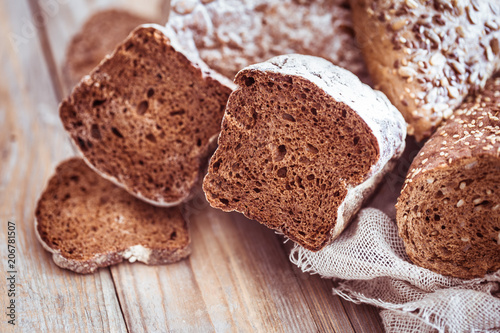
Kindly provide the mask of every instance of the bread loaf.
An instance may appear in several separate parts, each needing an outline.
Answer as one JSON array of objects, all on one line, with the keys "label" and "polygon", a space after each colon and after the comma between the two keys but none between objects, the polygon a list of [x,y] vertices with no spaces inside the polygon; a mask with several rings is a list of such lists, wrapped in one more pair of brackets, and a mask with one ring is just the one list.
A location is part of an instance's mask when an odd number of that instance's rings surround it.
[{"label": "bread loaf", "polygon": [[215,0],[211,1],[187,0],[173,0],[168,24],[177,34],[184,45],[191,45],[194,50],[198,50],[201,58],[212,68],[232,79],[239,70],[249,65],[262,62],[280,54],[295,53],[319,56],[353,72],[366,82],[368,78],[359,48],[356,45],[348,0],[311,0],[307,1],[295,0]]},{"label": "bread loaf", "polygon": [[61,163],[48,183],[38,202],[35,213],[36,225],[35,229],[39,240],[46,250],[52,253],[53,260],[58,266],[80,273],[91,273],[100,267],[104,267],[115,264],[127,259],[131,262],[140,261],[149,264],[164,264],[177,261],[190,255],[190,239],[186,223],[182,216],[180,208],[162,208],[151,206],[137,199],[110,182],[100,177],[88,167],[81,158],[72,158]]},{"label": "bread loaf", "polygon": [[232,83],[220,75],[211,72],[201,61],[183,53],[172,37],[167,37],[162,27],[155,25],[138,27],[118,48],[76,86],[72,93],[60,104],[60,116],[64,126],[88,163],[103,176],[140,198],[152,204],[163,206],[175,205],[187,199],[200,178],[200,168],[205,166],[218,134],[226,102],[231,90]]},{"label": "bread loaf", "polygon": [[420,140],[428,138],[444,119],[449,118],[468,93],[484,86],[485,82],[500,66],[500,3],[496,0],[435,0],[431,1],[415,0],[398,1],[394,0],[375,1],[371,0],[351,0],[353,11],[353,21],[359,44],[362,51],[376,89],[380,89],[402,113],[409,124],[408,133]]},{"label": "bread loaf", "polygon": [[207,199],[212,206],[227,211],[238,211],[270,228],[278,230],[297,243],[313,251],[319,250],[340,233],[381,178],[403,151],[406,125],[403,118],[382,93],[374,91],[351,73],[321,58],[301,55],[277,56],[267,62],[250,66],[240,71],[234,80],[238,87],[230,96],[223,120],[218,149],[212,157],[203,184]]},{"label": "bread loaf", "polygon": [[405,243],[407,253],[414,263],[442,274],[463,278],[483,277],[487,272],[500,270],[500,78],[489,81],[484,91],[477,96],[468,98],[464,103],[426,143],[412,164],[397,204],[397,218],[399,233]]},{"label": "bread loaf", "polygon": [[66,56],[63,73],[67,86],[72,87],[80,81],[83,77],[91,72],[107,54],[110,54],[115,48],[121,42],[139,25],[152,21],[123,10],[111,9],[97,12],[88,19],[77,34],[72,37],[66,52]]}]

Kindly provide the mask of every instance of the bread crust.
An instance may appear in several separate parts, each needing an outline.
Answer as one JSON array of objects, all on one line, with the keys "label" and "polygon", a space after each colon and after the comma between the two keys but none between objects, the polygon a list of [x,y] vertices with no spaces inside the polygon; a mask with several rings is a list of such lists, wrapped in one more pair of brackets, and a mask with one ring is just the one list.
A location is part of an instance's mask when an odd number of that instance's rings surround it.
[{"label": "bread crust", "polygon": [[[154,205],[166,207],[173,206],[189,199],[195,186],[201,182],[201,174],[213,149],[213,143],[220,130],[220,122],[225,104],[233,85],[228,79],[212,71],[194,54],[186,53],[180,46],[172,32],[158,25],[143,25],[138,28],[76,86],[70,96],[62,102],[59,109],[62,122],[85,161],[99,174],[137,197]],[[173,68],[169,63],[178,63]]]},{"label": "bread crust", "polygon": [[167,26],[173,29],[180,38],[183,45],[195,52],[199,52],[200,57],[212,68],[232,79],[239,70],[249,65],[265,61],[279,54],[296,53],[320,56],[355,73],[365,82],[369,80],[361,54],[355,40],[348,0],[314,0],[310,1],[290,0],[239,0],[185,1],[172,1],[172,8]]},{"label": "bread crust", "polygon": [[463,278],[483,277],[487,272],[500,269],[500,117],[499,109],[500,97],[500,78],[489,80],[484,90],[475,97],[468,97],[461,106],[428,141],[413,161],[397,204],[397,221],[400,235],[404,241],[408,255],[416,264],[442,274]]},{"label": "bread crust", "polygon": [[[209,203],[214,207],[227,211],[237,211],[283,233],[292,240],[313,251],[319,250],[339,235],[367,197],[405,149],[406,125],[402,116],[388,101],[384,95],[363,84],[353,74],[318,57],[299,55],[286,55],[273,58],[266,62],[250,66],[240,71],[234,80],[240,87],[230,95],[219,138],[219,147],[211,159],[208,173],[205,177],[203,186]],[[247,155],[237,157],[230,155],[235,151],[250,151],[257,149],[253,154],[264,160],[274,161],[272,170],[279,168],[275,181],[278,187],[284,182],[296,182],[279,173],[286,167],[289,172],[311,172],[322,169],[315,177],[297,174],[299,185],[295,190],[289,185],[284,186],[290,192],[280,194],[277,189],[261,187],[256,197],[263,196],[275,191],[275,198],[306,195],[299,205],[303,211],[323,210],[322,206],[312,208],[306,205],[315,204],[306,194],[315,195],[323,191],[311,184],[302,183],[302,178],[322,178],[326,173],[334,172],[337,161],[321,161],[322,150],[306,144],[306,140],[313,140],[307,132],[299,134],[307,148],[304,156],[301,148],[282,148],[290,158],[309,163],[305,170],[296,162],[276,155],[280,149],[274,149],[287,139],[287,131],[295,131],[295,124],[307,123],[308,118],[323,117],[332,124],[320,125],[324,127],[330,126],[331,130],[325,130],[325,138],[331,135],[328,145],[335,145],[345,139],[336,136],[333,122],[338,116],[334,108],[321,111],[313,110],[313,115],[303,115],[307,105],[307,93],[318,92],[327,103],[345,108],[345,115],[355,120],[366,144],[360,151],[373,151],[373,164],[368,166],[364,174],[350,180],[349,175],[330,175],[333,180],[346,178],[344,186],[340,184],[342,200],[336,206],[331,199],[323,198],[327,206],[335,207],[335,220],[326,222],[329,226],[319,226],[329,230],[317,238],[301,229],[300,222],[292,222],[296,217],[288,211],[296,208],[275,200],[274,212],[263,211],[265,207],[252,202],[252,194],[238,189],[242,182],[253,183],[252,176],[246,179],[247,174],[261,174],[260,168],[268,168],[263,160],[256,166],[246,162]],[[282,116],[294,124],[284,129],[281,134],[259,128],[259,124],[278,122],[275,118],[260,118],[266,113],[279,117],[285,105],[280,104],[265,111],[259,110],[257,104],[253,120],[247,120],[240,109],[244,108],[244,94],[259,94],[245,87],[256,81],[258,77],[267,78],[272,86],[279,85],[278,91],[296,86],[304,90],[292,94],[304,95],[303,100]],[[234,139],[235,132],[265,138],[261,144],[266,144],[268,149],[251,147],[252,142]],[[288,98],[285,91],[264,96],[265,100]],[[304,222],[304,224],[320,224],[324,215]],[[246,166],[228,168],[236,159]],[[243,179],[226,174],[227,170],[238,173]],[[263,183],[274,181],[261,176]],[[268,177],[275,177],[275,171],[269,171]],[[314,157],[307,155],[307,150],[313,150]],[[272,214],[283,216],[274,220]],[[290,226],[299,223],[295,230]]]},{"label": "bread crust", "polygon": [[[190,240],[187,223],[183,218],[181,207],[163,208],[147,205],[93,172],[80,158],[72,158],[59,163],[54,174],[49,180],[37,203],[35,215],[35,235],[45,249],[51,253],[53,261],[60,267],[82,274],[93,273],[100,267],[105,267],[119,263],[125,260],[142,262],[149,265],[155,265],[172,263],[187,257],[191,253]],[[89,243],[94,242],[96,238],[109,242],[109,244],[99,244],[97,248],[87,248]],[[152,245],[151,237],[157,237],[156,241],[161,243]],[[175,240],[168,239],[172,232],[176,233]],[[118,222],[111,219],[117,216]],[[157,235],[163,231],[165,235]],[[143,230],[136,231],[138,227]],[[81,248],[76,245],[83,244]]]},{"label": "bread crust", "polygon": [[496,0],[473,1],[465,0],[450,1],[392,0],[351,0],[353,11],[353,18],[357,39],[376,89],[383,91],[389,99],[403,114],[409,125],[408,133],[420,141],[430,136],[443,120],[450,117],[468,93],[484,87],[486,81],[495,71],[500,69],[500,6]]}]

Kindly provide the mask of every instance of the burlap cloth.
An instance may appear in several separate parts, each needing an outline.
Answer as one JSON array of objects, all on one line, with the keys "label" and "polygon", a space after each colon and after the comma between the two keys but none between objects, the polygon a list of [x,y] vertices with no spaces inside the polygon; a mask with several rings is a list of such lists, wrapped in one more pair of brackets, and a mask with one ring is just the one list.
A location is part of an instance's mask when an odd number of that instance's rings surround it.
[{"label": "burlap cloth", "polygon": [[356,303],[362,302],[380,307],[383,324],[387,332],[500,332],[500,271],[480,279],[466,280],[444,276],[412,264],[406,254],[402,240],[398,237],[396,224],[394,220],[394,207],[399,189],[411,160],[418,148],[411,142],[405,154],[393,173],[386,176],[382,187],[369,204],[374,208],[366,208],[360,211],[357,217],[337,240],[318,252],[311,252],[295,244],[290,255],[290,260],[305,272],[333,279],[335,283],[333,293]]}]

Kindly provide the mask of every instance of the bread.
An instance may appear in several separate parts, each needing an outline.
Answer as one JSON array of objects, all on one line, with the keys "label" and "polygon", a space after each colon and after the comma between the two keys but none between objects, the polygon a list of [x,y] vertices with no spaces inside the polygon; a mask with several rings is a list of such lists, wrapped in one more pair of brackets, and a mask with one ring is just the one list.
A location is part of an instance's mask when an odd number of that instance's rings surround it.
[{"label": "bread", "polygon": [[91,273],[100,267],[104,267],[115,264],[127,259],[131,262],[140,261],[149,264],[164,264],[181,260],[190,254],[190,239],[186,222],[183,218],[180,207],[168,208],[155,207],[142,202],[108,181],[100,177],[88,167],[81,158],[72,158],[61,163],[49,181],[37,204],[35,215],[36,221],[36,232],[39,240],[46,250],[52,253],[53,260],[59,266],[80,273]]},{"label": "bread", "polygon": [[270,228],[278,230],[291,239],[309,250],[317,251],[340,234],[365,199],[403,151],[406,125],[402,116],[388,101],[384,95],[363,84],[351,73],[321,58],[301,55],[286,55],[276,57],[266,62],[247,67],[237,74],[235,82],[239,87],[230,95],[223,120],[218,149],[212,157],[203,184],[207,199],[212,206],[227,211],[238,211]]},{"label": "bread", "polygon": [[63,73],[67,86],[72,87],[80,81],[83,77],[91,72],[107,54],[111,53],[117,45],[121,42],[139,25],[151,22],[151,20],[143,17],[138,16],[127,11],[115,9],[110,9],[97,12],[88,19],[82,27],[80,31],[72,37],[66,52],[66,56]]},{"label": "bread", "polygon": [[363,81],[369,81],[359,48],[356,45],[348,0],[273,0],[269,1],[259,0],[229,0],[197,1],[173,0],[168,24],[177,34],[184,45],[189,45],[198,50],[201,58],[212,68],[232,79],[239,70],[249,65],[265,61],[280,54],[295,53],[319,56],[348,69],[361,77]]},{"label": "bread", "polygon": [[352,0],[354,26],[359,44],[376,89],[383,91],[394,105],[402,112],[409,125],[408,134],[414,135],[418,141],[428,138],[444,119],[449,118],[468,93],[484,86],[485,82],[496,70],[500,69],[500,5],[497,0],[435,0],[431,1],[415,0],[396,1]]},{"label": "bread", "polygon": [[223,77],[209,71],[203,63],[181,52],[172,39],[166,36],[162,27],[156,25],[140,26],[108,57],[76,86],[72,93],[60,104],[60,116],[64,126],[88,163],[103,176],[140,198],[152,204],[163,206],[175,205],[187,199],[200,178],[200,168],[205,167],[219,131],[225,105],[233,84]]},{"label": "bread", "polygon": [[412,163],[397,205],[397,221],[400,235],[404,241],[408,255],[414,263],[444,275],[466,278],[482,277],[487,273],[500,269],[500,94],[500,79],[496,78],[488,82],[484,91],[477,96],[468,98],[464,103],[426,143]]}]

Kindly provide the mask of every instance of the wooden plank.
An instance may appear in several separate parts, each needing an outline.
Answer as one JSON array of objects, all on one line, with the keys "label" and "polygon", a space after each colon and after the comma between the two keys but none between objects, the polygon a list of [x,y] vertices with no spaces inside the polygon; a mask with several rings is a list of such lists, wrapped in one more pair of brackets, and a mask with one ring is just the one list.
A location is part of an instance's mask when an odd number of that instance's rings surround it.
[{"label": "wooden plank", "polygon": [[[94,275],[82,276],[60,269],[54,265],[50,257],[36,239],[33,226],[33,211],[37,197],[57,162],[73,153],[57,116],[57,101],[51,84],[48,70],[43,58],[36,28],[27,1],[4,1],[0,3],[0,91],[0,221],[1,225],[0,232],[2,271],[2,281],[6,280],[7,248],[7,219],[16,223],[16,278],[17,330],[27,332],[94,331],[126,331],[109,270],[103,270]],[[9,301],[5,283],[0,283],[0,291],[2,308]],[[10,332],[13,327],[7,323],[6,316],[2,315],[0,332]]]}]

